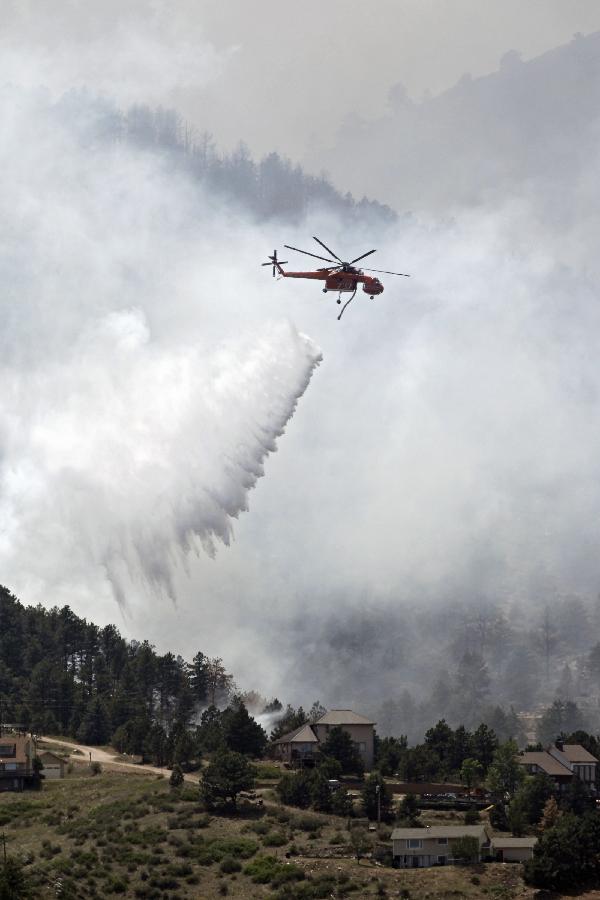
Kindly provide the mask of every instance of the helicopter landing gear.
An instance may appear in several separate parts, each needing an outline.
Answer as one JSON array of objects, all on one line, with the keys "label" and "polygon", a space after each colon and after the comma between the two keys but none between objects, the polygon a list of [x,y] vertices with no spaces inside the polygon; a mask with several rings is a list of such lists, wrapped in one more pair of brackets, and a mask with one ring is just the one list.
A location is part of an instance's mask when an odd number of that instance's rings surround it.
[{"label": "helicopter landing gear", "polygon": [[[356,295],[357,291],[356,287],[350,298],[346,302],[342,308],[338,317],[337,318],[338,322],[340,320],[344,312],[348,306],[352,301]],[[341,304],[341,296],[337,302]]]}]

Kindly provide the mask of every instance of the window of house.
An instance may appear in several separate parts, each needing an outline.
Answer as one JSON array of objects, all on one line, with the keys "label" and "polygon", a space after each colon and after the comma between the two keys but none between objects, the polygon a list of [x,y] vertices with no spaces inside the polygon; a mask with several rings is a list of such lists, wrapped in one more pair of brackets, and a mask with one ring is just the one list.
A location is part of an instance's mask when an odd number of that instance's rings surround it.
[{"label": "window of house", "polygon": [[0,758],[12,757],[16,757],[16,744],[0,744]]},{"label": "window of house", "polygon": [[408,839],[407,844],[408,847],[412,849],[420,849],[422,846],[422,840],[420,839]]},{"label": "window of house", "polygon": [[439,837],[437,843],[443,845],[447,845],[448,843],[448,838],[444,837]]}]

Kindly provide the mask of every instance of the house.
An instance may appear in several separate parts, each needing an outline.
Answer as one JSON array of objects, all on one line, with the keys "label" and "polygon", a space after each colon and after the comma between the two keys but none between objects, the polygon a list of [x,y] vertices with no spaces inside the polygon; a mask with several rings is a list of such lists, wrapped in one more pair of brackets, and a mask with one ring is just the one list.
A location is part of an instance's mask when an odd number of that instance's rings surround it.
[{"label": "house", "polygon": [[395,866],[402,868],[428,867],[454,863],[452,847],[457,840],[466,837],[472,837],[477,840],[479,848],[477,861],[489,853],[490,843],[483,825],[452,825],[450,826],[434,826],[422,828],[396,828],[391,833],[393,862]]},{"label": "house", "polygon": [[0,733],[0,792],[11,791],[20,791],[33,785],[36,780],[36,775],[33,765],[33,761],[35,757],[35,747],[33,739],[30,734],[15,732],[8,732],[3,729]]},{"label": "house", "polygon": [[312,727],[320,743],[326,741],[332,727],[339,726],[350,735],[364,763],[367,770],[371,770],[374,760],[374,722],[350,710],[330,710],[315,722]]},{"label": "house", "polygon": [[318,753],[319,741],[311,726],[306,724],[284,735],[274,742],[274,750],[276,757],[291,765],[314,764]]},{"label": "house", "polygon": [[510,835],[499,834],[492,837],[490,851],[497,861],[502,862],[523,862],[532,858],[533,854],[533,850],[537,842],[537,838],[532,836],[528,837],[514,837]]},{"label": "house", "polygon": [[326,741],[331,729],[338,726],[350,735],[368,771],[374,762],[374,722],[350,710],[330,710],[313,723],[304,725],[274,741],[274,752],[276,757],[290,764],[313,764],[318,756],[320,745]]},{"label": "house", "polygon": [[550,747],[548,751],[553,757],[569,768],[572,773],[582,781],[588,788],[592,794],[596,794],[596,777],[598,760],[582,746],[577,744],[565,744],[560,741],[556,741],[555,745]]},{"label": "house", "polygon": [[528,774],[545,773],[553,782],[556,790],[559,794],[572,783],[573,777],[580,779],[588,788],[591,794],[596,794],[596,768],[599,761],[579,744],[566,745],[561,742],[557,742],[544,751],[526,751],[521,753],[518,758],[518,762],[525,768]]},{"label": "house", "polygon": [[569,768],[546,751],[525,751],[518,756],[518,763],[525,768],[527,774],[534,775],[542,773],[548,776],[552,781],[557,792],[560,793],[571,784],[573,776],[572,772]]},{"label": "house", "polygon": [[65,768],[65,760],[61,757],[50,751],[47,750],[37,755],[43,766],[42,773],[45,779],[50,780],[64,778]]}]

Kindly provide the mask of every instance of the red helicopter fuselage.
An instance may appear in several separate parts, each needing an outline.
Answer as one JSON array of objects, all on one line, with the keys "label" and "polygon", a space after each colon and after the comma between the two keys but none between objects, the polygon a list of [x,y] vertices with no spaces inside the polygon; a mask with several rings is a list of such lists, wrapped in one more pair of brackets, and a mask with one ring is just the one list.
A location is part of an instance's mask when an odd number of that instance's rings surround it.
[{"label": "red helicopter fuselage", "polygon": [[[348,305],[352,302],[360,284],[364,293],[372,298],[383,293],[384,287],[380,280],[372,275],[366,273],[354,265],[377,251],[374,248],[348,261],[344,261],[317,237],[312,237],[329,256],[325,257],[290,245],[284,245],[287,249],[333,264],[313,271],[287,271],[282,268],[287,262],[278,260],[276,248],[264,266],[271,266],[273,277],[277,274],[281,277],[314,280],[324,282],[323,293],[330,291],[338,293],[337,304],[342,304],[341,293],[348,293],[352,295],[346,300],[337,318],[339,322]],[[392,272],[378,269],[366,269],[371,272],[408,277],[405,273]]]},{"label": "red helicopter fuselage", "polygon": [[332,272],[324,270],[297,272],[284,271],[277,262],[277,270],[282,277],[291,278],[298,278],[325,281],[325,291],[354,292],[361,283],[363,291],[368,295],[373,296],[381,294],[385,288],[378,278],[366,275],[357,269],[348,271],[340,270]]}]

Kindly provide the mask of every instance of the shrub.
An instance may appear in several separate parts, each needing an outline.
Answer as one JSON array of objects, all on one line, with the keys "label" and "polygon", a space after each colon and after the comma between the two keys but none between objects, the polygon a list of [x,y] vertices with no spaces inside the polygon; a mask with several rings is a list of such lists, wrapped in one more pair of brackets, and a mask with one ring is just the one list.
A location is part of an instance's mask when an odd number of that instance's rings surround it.
[{"label": "shrub", "polygon": [[304,870],[292,863],[280,863],[275,856],[258,856],[244,868],[244,873],[250,876],[253,882],[261,884],[265,884],[269,883],[274,887],[303,879],[305,876]]},{"label": "shrub", "polygon": [[463,862],[470,862],[477,861],[479,857],[479,843],[476,837],[468,836],[464,836],[453,842],[452,847],[452,854],[454,858]]},{"label": "shrub", "polygon": [[265,884],[269,883],[276,873],[280,865],[275,857],[271,856],[258,856],[244,868],[244,873],[250,876],[253,882],[260,884]]},{"label": "shrub", "polygon": [[271,832],[264,836],[263,841],[263,845],[271,847],[279,847],[283,846],[288,843],[288,839],[284,833],[280,832]]},{"label": "shrub", "polygon": [[241,871],[242,867],[240,861],[231,856],[229,856],[224,858],[220,865],[220,871],[225,874],[230,874]]},{"label": "shrub", "polygon": [[294,827],[307,832],[319,832],[322,826],[322,822],[318,817],[309,815],[302,815],[294,818],[292,823]]},{"label": "shrub", "polygon": [[478,824],[480,820],[480,814],[477,808],[471,808],[466,810],[464,816],[464,820],[465,824],[469,825]]},{"label": "shrub", "polygon": [[93,761],[90,765],[90,771],[93,777],[102,773],[102,768],[101,763],[97,761]]}]

